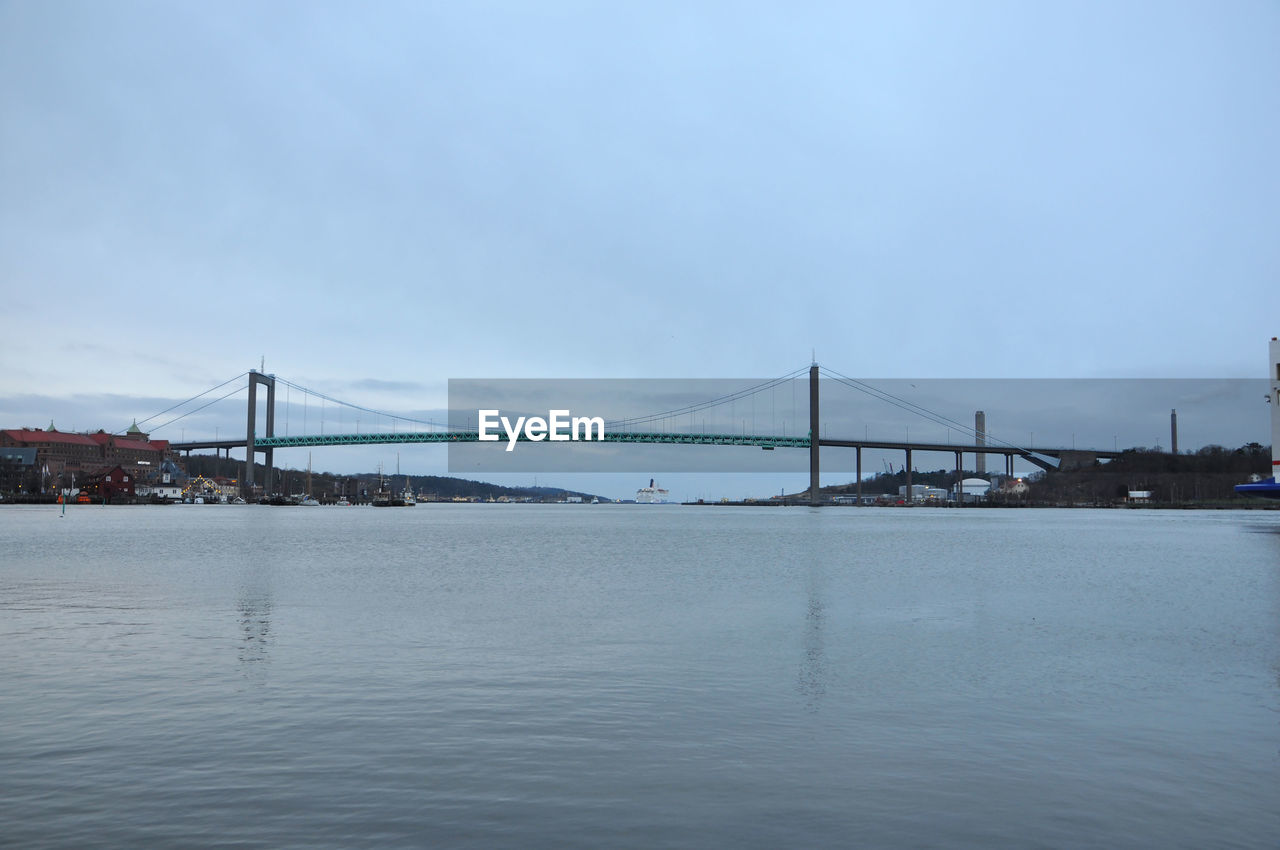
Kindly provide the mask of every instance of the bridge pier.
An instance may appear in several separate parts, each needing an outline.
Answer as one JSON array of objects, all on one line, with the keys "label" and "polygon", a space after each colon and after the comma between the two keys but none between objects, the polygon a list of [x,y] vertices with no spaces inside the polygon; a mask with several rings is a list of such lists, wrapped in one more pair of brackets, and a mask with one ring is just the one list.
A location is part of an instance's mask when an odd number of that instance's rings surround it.
[{"label": "bridge pier", "polygon": [[[266,391],[266,436],[275,438],[275,376],[273,375]],[[263,453],[265,457],[261,459],[266,463],[265,475],[267,484],[271,484],[271,472],[275,472],[275,447],[267,447]]]},{"label": "bridge pier", "polygon": [[962,458],[963,452],[958,449],[955,453],[956,486],[955,493],[955,499],[958,506],[963,506],[964,501],[963,498],[963,479]]},{"label": "bridge pier", "polygon": [[815,361],[811,366],[809,373],[810,395],[810,481],[809,492],[811,505],[817,505],[821,503],[819,480],[820,476],[820,445],[819,390],[819,368]]},{"label": "bridge pier", "polygon": [[[257,386],[260,382],[266,387],[267,397],[266,436],[274,438],[275,378],[250,369],[247,417],[245,473],[242,478],[242,496],[247,499],[252,499],[253,495],[255,474],[255,447]],[[266,485],[270,487],[273,464],[273,448],[264,449],[266,464]]]},{"label": "bridge pier", "polygon": [[862,447],[859,446],[855,448],[856,454],[856,488],[857,506],[862,507]]},{"label": "bridge pier", "polygon": [[913,504],[912,481],[912,452],[911,448],[905,448],[906,492],[904,504],[909,505]]}]

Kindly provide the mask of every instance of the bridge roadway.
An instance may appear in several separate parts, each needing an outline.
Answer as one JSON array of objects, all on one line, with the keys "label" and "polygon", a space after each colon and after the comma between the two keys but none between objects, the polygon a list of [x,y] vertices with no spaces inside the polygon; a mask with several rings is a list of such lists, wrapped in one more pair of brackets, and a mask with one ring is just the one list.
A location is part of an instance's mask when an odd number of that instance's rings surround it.
[{"label": "bridge roadway", "polygon": [[[1053,447],[1031,448],[969,443],[930,443],[884,440],[852,440],[819,438],[819,446],[844,448],[997,455],[1025,458],[1045,468],[1050,467],[1041,458],[1048,457],[1058,459],[1074,456],[1081,458],[1111,459],[1121,455],[1118,451]],[[477,431],[428,431],[416,432],[284,436],[262,437],[253,439],[254,449],[271,449],[355,445],[479,442]],[[769,435],[675,433],[657,432],[606,432],[601,442],[616,443],[687,445],[748,446],[769,450],[780,448],[811,448],[810,438]],[[235,439],[173,442],[170,447],[181,452],[202,449],[231,450],[245,447],[245,438]],[[519,442],[540,442],[529,440],[522,431]],[[501,435],[496,445],[505,445],[507,436]]]},{"label": "bridge roadway", "polygon": [[[1009,445],[933,443],[912,443],[907,441],[849,440],[765,435],[646,432],[621,431],[603,434],[602,443],[753,446],[769,451],[778,448],[797,448],[809,450],[810,483],[807,491],[811,504],[820,504],[820,447],[854,448],[856,452],[856,476],[859,498],[861,494],[863,448],[905,451],[904,469],[908,493],[911,487],[914,451],[954,453],[957,480],[961,476],[963,454],[1004,456],[1006,474],[1013,476],[1013,457],[1022,457],[1044,469],[1077,467],[1120,455],[1117,451],[1014,447]],[[231,449],[244,447],[246,454],[242,487],[247,498],[254,492],[255,453],[263,452],[269,477],[275,449],[345,445],[479,442],[478,431],[428,431],[422,432],[275,436],[274,429],[276,376],[250,370],[249,375],[246,436],[242,439],[203,441],[182,441],[171,444],[172,449],[189,452],[196,449],[224,450],[229,459]],[[815,360],[809,368],[809,423],[822,422],[819,407],[819,367]],[[256,437],[256,394],[259,384],[266,388],[266,436]],[[524,442],[535,442],[522,433],[517,439]],[[499,434],[495,442],[501,446],[504,441]]]},{"label": "bridge roadway", "polygon": [[[1097,459],[1118,457],[1119,451],[1055,448],[1026,448],[973,444],[927,443],[869,440],[848,440],[819,438],[818,447],[854,448],[856,455],[855,477],[857,500],[862,501],[862,449],[900,450],[905,452],[906,492],[912,493],[912,452],[945,452],[954,454],[956,479],[963,475],[963,454],[1002,455],[1005,460],[1005,474],[1012,477],[1014,457],[1022,457],[1043,469],[1070,468],[1091,464]],[[275,449],[327,446],[429,443],[439,444],[479,442],[477,431],[428,431],[422,432],[277,436],[241,440],[187,441],[170,444],[172,448],[181,451],[210,448],[230,454],[230,449],[245,447],[248,455],[260,450],[267,452],[268,477],[273,464],[272,456]],[[810,449],[811,483],[807,491],[811,504],[819,504],[818,459],[809,437],[782,437],[770,435],[675,433],[654,432],[606,432],[600,442],[645,444],[749,446],[769,450],[780,448]],[[245,490],[252,490],[248,472],[253,466],[246,462]],[[529,440],[522,432],[517,439],[521,442],[542,442]],[[500,436],[494,447],[505,444]]]}]

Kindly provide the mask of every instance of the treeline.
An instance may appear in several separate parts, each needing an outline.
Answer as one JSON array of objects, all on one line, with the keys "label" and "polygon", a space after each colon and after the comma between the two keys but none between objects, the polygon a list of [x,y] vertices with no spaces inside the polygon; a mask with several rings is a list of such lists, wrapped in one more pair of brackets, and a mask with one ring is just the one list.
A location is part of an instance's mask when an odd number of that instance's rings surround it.
[{"label": "treeline", "polygon": [[[510,498],[557,499],[567,496],[580,496],[589,501],[596,495],[548,487],[509,487],[472,480],[443,476],[409,476],[407,480],[416,494],[446,500],[457,498],[476,499],[497,498],[504,495]],[[338,475],[327,472],[312,472],[310,494],[323,501],[344,496],[355,499],[374,493],[379,488],[379,476],[376,472],[351,475]],[[180,461],[190,476],[241,478],[243,474],[243,462],[201,454],[194,454]],[[288,495],[303,494],[307,487],[307,470],[276,468],[271,486],[265,486],[266,467],[262,464],[255,464],[255,482],[263,486],[267,492]],[[383,481],[387,489],[399,492],[404,489],[406,475],[384,475]]]},{"label": "treeline", "polygon": [[1218,446],[1207,446],[1193,453],[1177,454],[1140,449],[1128,450],[1112,461],[1074,470],[1047,472],[1031,481],[1028,501],[1055,504],[1110,504],[1124,499],[1133,491],[1148,491],[1152,502],[1164,503],[1212,502],[1238,499],[1233,486],[1249,481],[1251,476],[1269,477],[1271,473],[1270,447],[1250,443],[1235,449]]},{"label": "treeline", "polygon": [[[906,486],[906,472],[904,468],[892,473],[884,472],[863,480],[861,492],[865,495],[889,494],[897,495],[900,487]],[[933,471],[913,470],[910,482],[914,485],[923,485],[933,488],[943,488],[951,492],[956,482],[956,470],[941,469]],[[856,482],[848,484],[822,487],[822,493],[829,496],[840,495],[854,495],[857,491],[857,486]],[[962,471],[962,478],[982,477],[988,481],[991,477],[990,473],[979,474],[973,471]]]},{"label": "treeline", "polygon": [[[1250,481],[1251,476],[1268,477],[1272,474],[1270,448],[1254,442],[1234,449],[1216,445],[1177,455],[1149,449],[1130,449],[1113,460],[1067,471],[1038,471],[1026,479],[1029,489],[1026,494],[1003,493],[993,488],[987,500],[994,504],[1086,504],[1109,505],[1126,500],[1132,491],[1148,491],[1153,503],[1220,502],[1241,499],[1234,491],[1234,485]],[[884,472],[863,480],[861,491],[865,495],[889,494],[895,497],[906,482],[906,471],[900,469],[892,473]],[[912,472],[910,483],[954,491],[957,478],[954,468]],[[852,495],[857,491],[856,482],[822,488],[825,496]],[[1005,476],[963,470],[961,477],[1001,481]]]}]

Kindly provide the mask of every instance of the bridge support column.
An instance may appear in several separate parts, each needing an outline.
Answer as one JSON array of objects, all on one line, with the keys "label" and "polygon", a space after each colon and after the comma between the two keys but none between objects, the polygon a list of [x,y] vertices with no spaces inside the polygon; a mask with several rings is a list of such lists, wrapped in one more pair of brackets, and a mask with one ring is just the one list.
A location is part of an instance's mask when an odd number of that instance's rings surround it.
[{"label": "bridge support column", "polygon": [[964,493],[963,486],[962,451],[956,450],[955,455],[956,483],[955,496],[957,506],[963,506],[964,502],[963,497]]},{"label": "bridge support column", "polygon": [[904,503],[909,506],[913,503],[912,482],[912,450],[908,447],[905,451],[906,489]]},{"label": "bridge support column", "polygon": [[[274,375],[266,382],[267,390],[266,434],[268,438],[274,437],[275,401],[275,393],[276,389]],[[264,474],[266,486],[270,486],[273,479],[274,464],[273,462],[274,448],[267,448],[264,452],[265,469]]]},{"label": "bridge support column", "polygon": [[820,429],[819,406],[819,368],[815,361],[811,366],[809,373],[810,394],[810,480],[809,493],[811,506],[820,504]]},{"label": "bridge support column", "polygon": [[246,442],[245,441],[246,454],[244,472],[242,476],[242,496],[247,500],[251,500],[253,495],[254,479],[255,447],[254,436],[256,421],[256,397],[257,383],[254,379],[255,373],[251,369],[248,390]]},{"label": "bridge support column", "polygon": [[[275,383],[274,377],[265,375],[255,370],[250,370],[247,419],[245,472],[242,478],[242,495],[249,500],[253,495],[255,472],[255,446],[257,385],[261,383],[267,388],[267,436],[274,436],[274,417]],[[267,461],[266,486],[270,486],[271,478],[272,450],[266,448]]]},{"label": "bridge support column", "polygon": [[862,447],[859,446],[855,448],[856,454],[856,490],[857,506],[862,507]]}]

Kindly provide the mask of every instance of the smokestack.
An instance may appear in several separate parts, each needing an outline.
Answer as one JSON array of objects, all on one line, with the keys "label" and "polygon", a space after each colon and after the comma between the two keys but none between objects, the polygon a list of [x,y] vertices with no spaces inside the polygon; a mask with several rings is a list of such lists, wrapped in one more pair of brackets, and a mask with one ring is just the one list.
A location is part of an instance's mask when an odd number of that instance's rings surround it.
[{"label": "smokestack", "polygon": [[[980,410],[975,412],[975,420],[976,444],[982,446],[986,446],[986,437],[985,412]],[[983,452],[976,455],[976,471],[979,476],[985,475],[986,469],[986,456]]]},{"label": "smokestack", "polygon": [[1176,409],[1171,409],[1171,450],[1175,456],[1178,452],[1178,442],[1177,419]]}]

